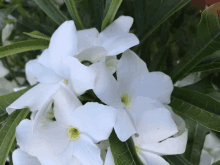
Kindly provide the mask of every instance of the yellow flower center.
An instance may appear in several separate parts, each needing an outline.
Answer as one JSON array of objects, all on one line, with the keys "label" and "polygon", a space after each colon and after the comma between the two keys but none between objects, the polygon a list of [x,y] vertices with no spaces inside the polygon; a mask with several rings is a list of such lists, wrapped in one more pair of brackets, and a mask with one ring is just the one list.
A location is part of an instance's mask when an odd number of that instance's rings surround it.
[{"label": "yellow flower center", "polygon": [[68,80],[66,78],[64,81],[67,86],[68,84]]},{"label": "yellow flower center", "polygon": [[126,107],[130,107],[131,105],[130,100],[130,96],[129,98],[128,94],[123,94],[121,97],[121,102],[123,102],[124,103]]},{"label": "yellow flower center", "polygon": [[67,134],[70,135],[70,140],[76,140],[80,137],[79,136],[81,133],[78,128],[71,126],[69,129],[68,127]]},{"label": "yellow flower center", "polygon": [[140,151],[140,147],[141,146],[137,145],[135,147],[137,153],[141,152]]}]

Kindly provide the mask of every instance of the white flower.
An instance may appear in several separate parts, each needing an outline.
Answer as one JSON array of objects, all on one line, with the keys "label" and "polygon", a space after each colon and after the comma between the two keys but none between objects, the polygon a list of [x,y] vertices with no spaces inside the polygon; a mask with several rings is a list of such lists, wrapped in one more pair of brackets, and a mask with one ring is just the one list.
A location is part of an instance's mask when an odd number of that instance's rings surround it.
[{"label": "white flower", "polygon": [[[134,143],[135,145],[136,151],[142,162],[146,165],[169,165],[169,163],[164,160],[161,156],[164,155],[170,155],[181,154],[185,152],[188,134],[188,131],[185,126],[185,122],[182,118],[175,114],[169,106],[166,106],[172,115],[173,120],[174,120],[178,127],[179,133],[174,136],[171,137],[158,140],[153,140],[153,138],[157,138],[154,133],[152,134],[145,132],[145,135],[141,134],[137,137],[133,136]],[[105,165],[114,165],[114,163],[112,155],[110,148],[108,148],[107,157],[106,155]],[[149,123],[148,127],[154,127],[155,123],[151,120],[153,122]],[[159,113],[156,115],[163,116],[160,118],[163,118],[164,113]],[[163,134],[165,130],[159,130],[161,134]],[[160,124],[164,124],[166,123],[162,123]],[[152,139],[150,138],[148,137],[152,137]],[[159,133],[158,136],[160,136]]]},{"label": "white flower", "polygon": [[113,22],[100,33],[98,31],[96,28],[89,29],[77,31],[78,39],[78,52],[77,57],[81,62],[84,61],[88,61],[92,63],[95,63],[99,61],[105,62],[106,65],[112,74],[116,71],[117,64],[117,60],[115,55],[117,55],[138,44],[139,44],[139,40],[138,39],[134,34],[130,33],[129,32],[129,28],[130,29],[133,23],[133,18],[128,16],[121,16]]},{"label": "white flower", "polygon": [[200,160],[200,165],[210,165],[220,160],[220,139],[212,132],[211,132],[207,135],[206,136]]},{"label": "white flower", "polygon": [[173,89],[173,85],[171,79],[166,75],[161,72],[153,72],[149,73],[145,63],[139,58],[136,54],[129,50],[122,54],[122,58],[119,60],[117,72],[117,82],[115,79],[105,68],[103,65],[99,64],[93,65],[99,72],[95,89],[94,90],[95,93],[101,100],[103,102],[118,109],[118,113],[117,120],[116,124],[114,128],[118,137],[122,141],[126,140],[135,133],[146,133],[146,139],[155,141],[159,141],[169,137],[177,133],[178,131],[177,127],[172,118],[170,113],[162,103],[166,104],[170,102],[170,95]]},{"label": "white flower", "polygon": [[2,40],[3,46],[10,44],[9,43],[7,39],[8,39],[8,38],[11,34],[13,30],[14,26],[13,24],[6,24],[6,25],[2,30]]},{"label": "white flower", "polygon": [[[26,119],[21,122],[16,129],[16,138],[19,146],[23,150],[29,154],[38,158],[42,164],[50,160],[54,160],[58,164],[62,165],[66,165],[75,156],[75,161],[79,161],[83,164],[88,165],[92,164],[97,165],[99,164],[102,165],[102,161],[100,155],[100,150],[96,144],[93,144],[108,138],[115,124],[117,111],[114,108],[96,103],[88,103],[82,106],[80,102],[75,95],[68,90],[60,90],[53,96],[54,104],[54,114],[56,121],[52,121],[45,118],[44,125],[42,125],[40,129],[38,129],[34,132],[32,131],[33,123],[32,121]],[[44,116],[48,112],[48,108],[47,111],[41,111],[37,112],[37,116]],[[37,117],[36,115],[35,121]]]}]

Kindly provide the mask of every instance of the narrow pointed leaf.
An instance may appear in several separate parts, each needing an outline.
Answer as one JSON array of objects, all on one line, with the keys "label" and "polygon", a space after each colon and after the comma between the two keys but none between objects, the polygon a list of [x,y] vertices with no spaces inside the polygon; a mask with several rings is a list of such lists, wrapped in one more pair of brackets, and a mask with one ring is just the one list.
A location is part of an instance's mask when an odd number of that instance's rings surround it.
[{"label": "narrow pointed leaf", "polygon": [[208,131],[210,130],[205,127],[197,123],[196,125],[196,129],[195,129],[193,142],[192,146],[192,150],[191,154],[190,161],[193,165],[199,165],[200,161],[200,158],[203,147],[207,133],[210,132]]},{"label": "narrow pointed leaf", "polygon": [[118,139],[116,134],[114,130],[113,130],[109,138],[110,148],[114,159],[115,165],[144,165],[141,161],[137,154],[132,137],[129,138],[126,142],[122,142]]},{"label": "narrow pointed leaf", "polygon": [[0,29],[2,29],[4,27],[5,23],[5,21],[4,21],[7,16],[20,5],[14,5],[14,6],[3,9],[0,9]]},{"label": "narrow pointed leaf", "polygon": [[104,0],[92,0],[93,4],[94,11],[95,15],[95,26],[100,32],[102,23],[103,18],[104,6]]},{"label": "narrow pointed leaf", "polygon": [[5,112],[6,113],[1,114],[0,117],[0,124],[7,120],[7,119],[9,115]]},{"label": "narrow pointed leaf", "polygon": [[165,156],[166,160],[171,164],[169,165],[194,165],[188,161],[188,160],[183,157],[179,155],[168,155],[170,156]]},{"label": "narrow pointed leaf", "polygon": [[153,0],[154,2],[152,3],[156,3],[159,5],[160,3],[160,6],[157,7],[158,10],[151,14],[154,16],[150,18],[151,19],[147,21],[148,23],[144,29],[144,33],[142,33],[139,37],[141,41],[142,42],[146,40],[158,27],[175,13],[182,8],[188,3],[191,1],[189,0],[174,0],[176,1],[170,0],[165,1],[161,0]]},{"label": "narrow pointed leaf", "polygon": [[217,163],[211,164],[214,165],[220,165],[220,161],[215,162]]},{"label": "narrow pointed leaf", "polygon": [[84,27],[79,15],[74,1],[76,0],[65,0],[66,5],[71,16],[75,23],[78,30],[80,30],[84,29]]},{"label": "narrow pointed leaf", "polygon": [[38,31],[34,31],[30,33],[25,32],[23,33],[33,38],[46,40],[50,41],[50,37]]},{"label": "narrow pointed leaf", "polygon": [[214,71],[220,69],[220,62],[212,62],[214,63],[210,63],[197,66],[191,70],[190,71],[189,73],[200,72],[210,71]]},{"label": "narrow pointed leaf", "polygon": [[170,105],[173,109],[204,126],[215,131],[220,132],[220,101],[213,98],[207,95],[194,91],[182,88],[175,87],[171,97],[171,101]]},{"label": "narrow pointed leaf", "polygon": [[13,55],[13,54],[25,52],[29,51],[45,49],[49,46],[49,41],[45,40],[37,39],[39,40],[33,40],[17,42],[9,45],[3,46],[0,47],[0,58],[5,57],[9,55]]},{"label": "narrow pointed leaf", "polygon": [[48,15],[51,19],[59,25],[66,21],[67,20],[68,20],[64,14],[56,7],[54,2],[52,1],[54,0],[34,0],[37,5]]},{"label": "narrow pointed leaf", "polygon": [[198,26],[197,33],[197,40],[195,44],[180,61],[180,62],[177,67],[174,68],[169,75],[172,79],[174,83],[178,80],[179,80],[192,69],[204,59],[218,50],[220,46],[220,31],[218,18],[217,11],[220,6],[220,3],[216,3],[205,10],[202,14],[201,20]]},{"label": "narrow pointed leaf", "polygon": [[22,110],[17,110],[11,114],[8,118],[6,123],[5,124],[2,128],[0,132],[0,165],[5,165],[6,159],[11,147],[13,144],[15,137],[15,130],[17,126],[21,121],[22,120],[28,115],[29,111],[29,109],[24,109]]},{"label": "narrow pointed leaf", "polygon": [[0,111],[1,113],[6,111],[6,107],[7,107],[13,102],[17,99],[23,94],[31,88],[31,87],[24,89],[17,92],[15,92],[5,95],[1,95],[0,98]]},{"label": "narrow pointed leaf", "polygon": [[112,23],[116,14],[118,9],[120,6],[122,2],[122,0],[107,0],[106,3],[105,12],[104,10],[105,15],[104,16],[104,21],[103,19],[101,30],[104,30],[108,25]]}]

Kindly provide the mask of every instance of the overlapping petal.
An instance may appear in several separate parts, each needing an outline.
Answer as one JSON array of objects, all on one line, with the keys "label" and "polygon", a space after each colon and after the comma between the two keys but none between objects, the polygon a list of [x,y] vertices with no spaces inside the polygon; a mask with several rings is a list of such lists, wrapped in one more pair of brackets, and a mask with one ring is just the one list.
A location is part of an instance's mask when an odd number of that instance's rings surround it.
[{"label": "overlapping petal", "polygon": [[108,139],[108,138],[110,134],[111,133],[116,121],[117,111],[115,108],[96,103],[87,103],[83,106],[79,107],[73,111],[71,115],[72,119],[72,125],[73,127],[77,127],[80,131],[82,133],[87,135],[93,139],[95,143],[99,142],[99,141]]},{"label": "overlapping petal", "polygon": [[159,101],[163,103],[169,104],[172,91],[173,91],[173,84],[171,78],[165,74],[161,72],[154,72],[146,73],[148,72],[144,72],[135,79],[134,79],[132,83],[132,87],[130,88],[134,89],[135,87],[139,87],[132,91],[132,95],[135,96],[141,96],[148,97],[153,99],[157,99]]},{"label": "overlapping petal", "polygon": [[57,73],[61,76],[63,75],[62,69],[63,65],[62,61],[64,57],[76,55],[78,51],[78,39],[75,25],[73,21],[67,21],[60,25],[59,27],[53,34],[50,41],[49,48],[49,52],[53,65],[52,65],[54,70]]},{"label": "overlapping petal", "polygon": [[98,30],[95,28],[90,28],[92,29],[88,29],[77,31],[78,41],[78,52],[80,52],[84,50],[92,47],[96,45],[96,40],[99,34]]},{"label": "overlapping petal", "polygon": [[37,157],[32,156],[25,152],[19,148],[15,150],[12,155],[13,163],[15,165],[31,165],[29,164],[34,165],[41,165],[40,161],[37,158]]},{"label": "overlapping petal", "polygon": [[108,70],[104,64],[100,63],[97,63],[90,66],[97,70],[98,76],[97,74],[96,85],[93,91],[98,96],[100,100],[108,105],[116,107],[124,107],[124,106],[121,101],[121,93],[118,92],[118,84],[114,77],[113,76]]},{"label": "overlapping petal", "polygon": [[[135,80],[137,76],[141,74],[143,71],[148,72],[147,66],[146,66],[145,62],[140,59],[133,51],[129,50],[125,51],[127,52],[124,52],[121,58],[118,62],[117,75],[117,79],[120,84],[120,88],[124,88],[124,91],[128,90],[130,87],[131,82]],[[139,86],[136,86],[134,89],[134,90],[138,88],[137,87],[139,88]]]},{"label": "overlapping petal", "polygon": [[75,93],[79,95],[84,93],[87,90],[92,89],[94,88],[97,74],[95,70],[93,68],[85,66],[86,65],[81,64],[79,60],[77,58],[73,57],[67,57],[63,59],[63,67],[64,77],[66,77],[67,78],[69,82],[69,86]]},{"label": "overlapping petal", "polygon": [[[54,83],[58,82],[62,80],[62,77],[61,77],[53,71],[53,70],[46,67],[42,65],[38,62],[38,59],[34,59],[36,60],[31,60],[27,63],[26,64],[25,69],[27,74],[29,74],[33,77],[35,77],[38,82],[43,83]],[[29,82],[32,82],[31,79]],[[34,83],[30,83],[32,84]]]},{"label": "overlapping petal", "polygon": [[121,108],[117,108],[117,120],[115,125],[114,128],[118,138],[122,141],[124,142],[125,141],[130,137],[136,133],[137,133],[136,128],[134,126],[130,117],[126,111],[125,109]]},{"label": "overlapping petal", "polygon": [[60,88],[57,92],[57,93],[53,95],[54,105],[54,115],[57,121],[66,125],[71,125],[70,120],[72,119],[70,119],[72,111],[76,109],[77,107],[82,106],[81,102],[79,100],[75,95],[65,84],[61,84]]},{"label": "overlapping petal", "polygon": [[19,125],[17,126],[16,131],[16,136],[17,142],[21,149],[29,154],[33,156],[40,157],[44,157],[49,154],[58,154],[64,151],[68,145],[69,143],[69,137],[66,132],[67,129],[63,129],[65,128],[57,122],[48,121],[46,125],[33,133],[32,128],[33,124],[31,120],[26,119],[22,121],[21,121]]},{"label": "overlapping petal", "polygon": [[103,163],[100,156],[100,150],[93,142],[90,138],[83,134],[81,134],[79,139],[76,141],[75,142],[73,148],[73,155],[84,165],[102,165]]},{"label": "overlapping petal", "polygon": [[147,163],[147,165],[171,165],[166,161],[160,156],[156,154],[148,152],[143,152],[141,151],[140,155],[142,155],[142,156],[145,160]]},{"label": "overlapping petal", "polygon": [[17,109],[21,109],[25,107],[29,107],[31,111],[40,110],[42,106],[46,104],[49,99],[50,101],[50,99],[54,93],[56,93],[59,88],[59,84],[55,83],[56,84],[38,84],[29,90],[21,96],[19,98],[6,108],[6,111],[10,114],[15,110]]}]

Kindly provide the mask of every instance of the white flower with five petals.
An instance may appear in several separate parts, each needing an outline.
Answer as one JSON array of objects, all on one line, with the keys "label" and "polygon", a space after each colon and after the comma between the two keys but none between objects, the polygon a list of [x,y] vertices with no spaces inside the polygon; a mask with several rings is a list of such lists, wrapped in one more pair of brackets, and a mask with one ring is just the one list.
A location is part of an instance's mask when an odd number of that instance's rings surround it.
[{"label": "white flower with five petals", "polygon": [[[57,93],[53,95],[54,107],[54,114],[56,121],[52,121],[45,118],[44,125],[42,125],[40,129],[38,129],[34,132],[32,131],[33,123],[31,120],[24,119],[17,127],[16,130],[16,137],[18,144],[22,150],[33,156],[37,157],[42,164],[46,164],[53,161],[57,164],[63,165],[67,165],[71,161],[75,162],[80,162],[84,165],[91,164],[98,165],[98,164],[102,165],[102,161],[100,155],[100,150],[96,144],[97,142],[108,139],[109,136],[115,124],[117,111],[114,108],[96,103],[88,103],[83,106],[75,95],[67,88],[63,90],[60,89]],[[45,116],[49,110],[47,107],[45,111],[40,111],[36,113],[42,113],[38,116]]]}]

